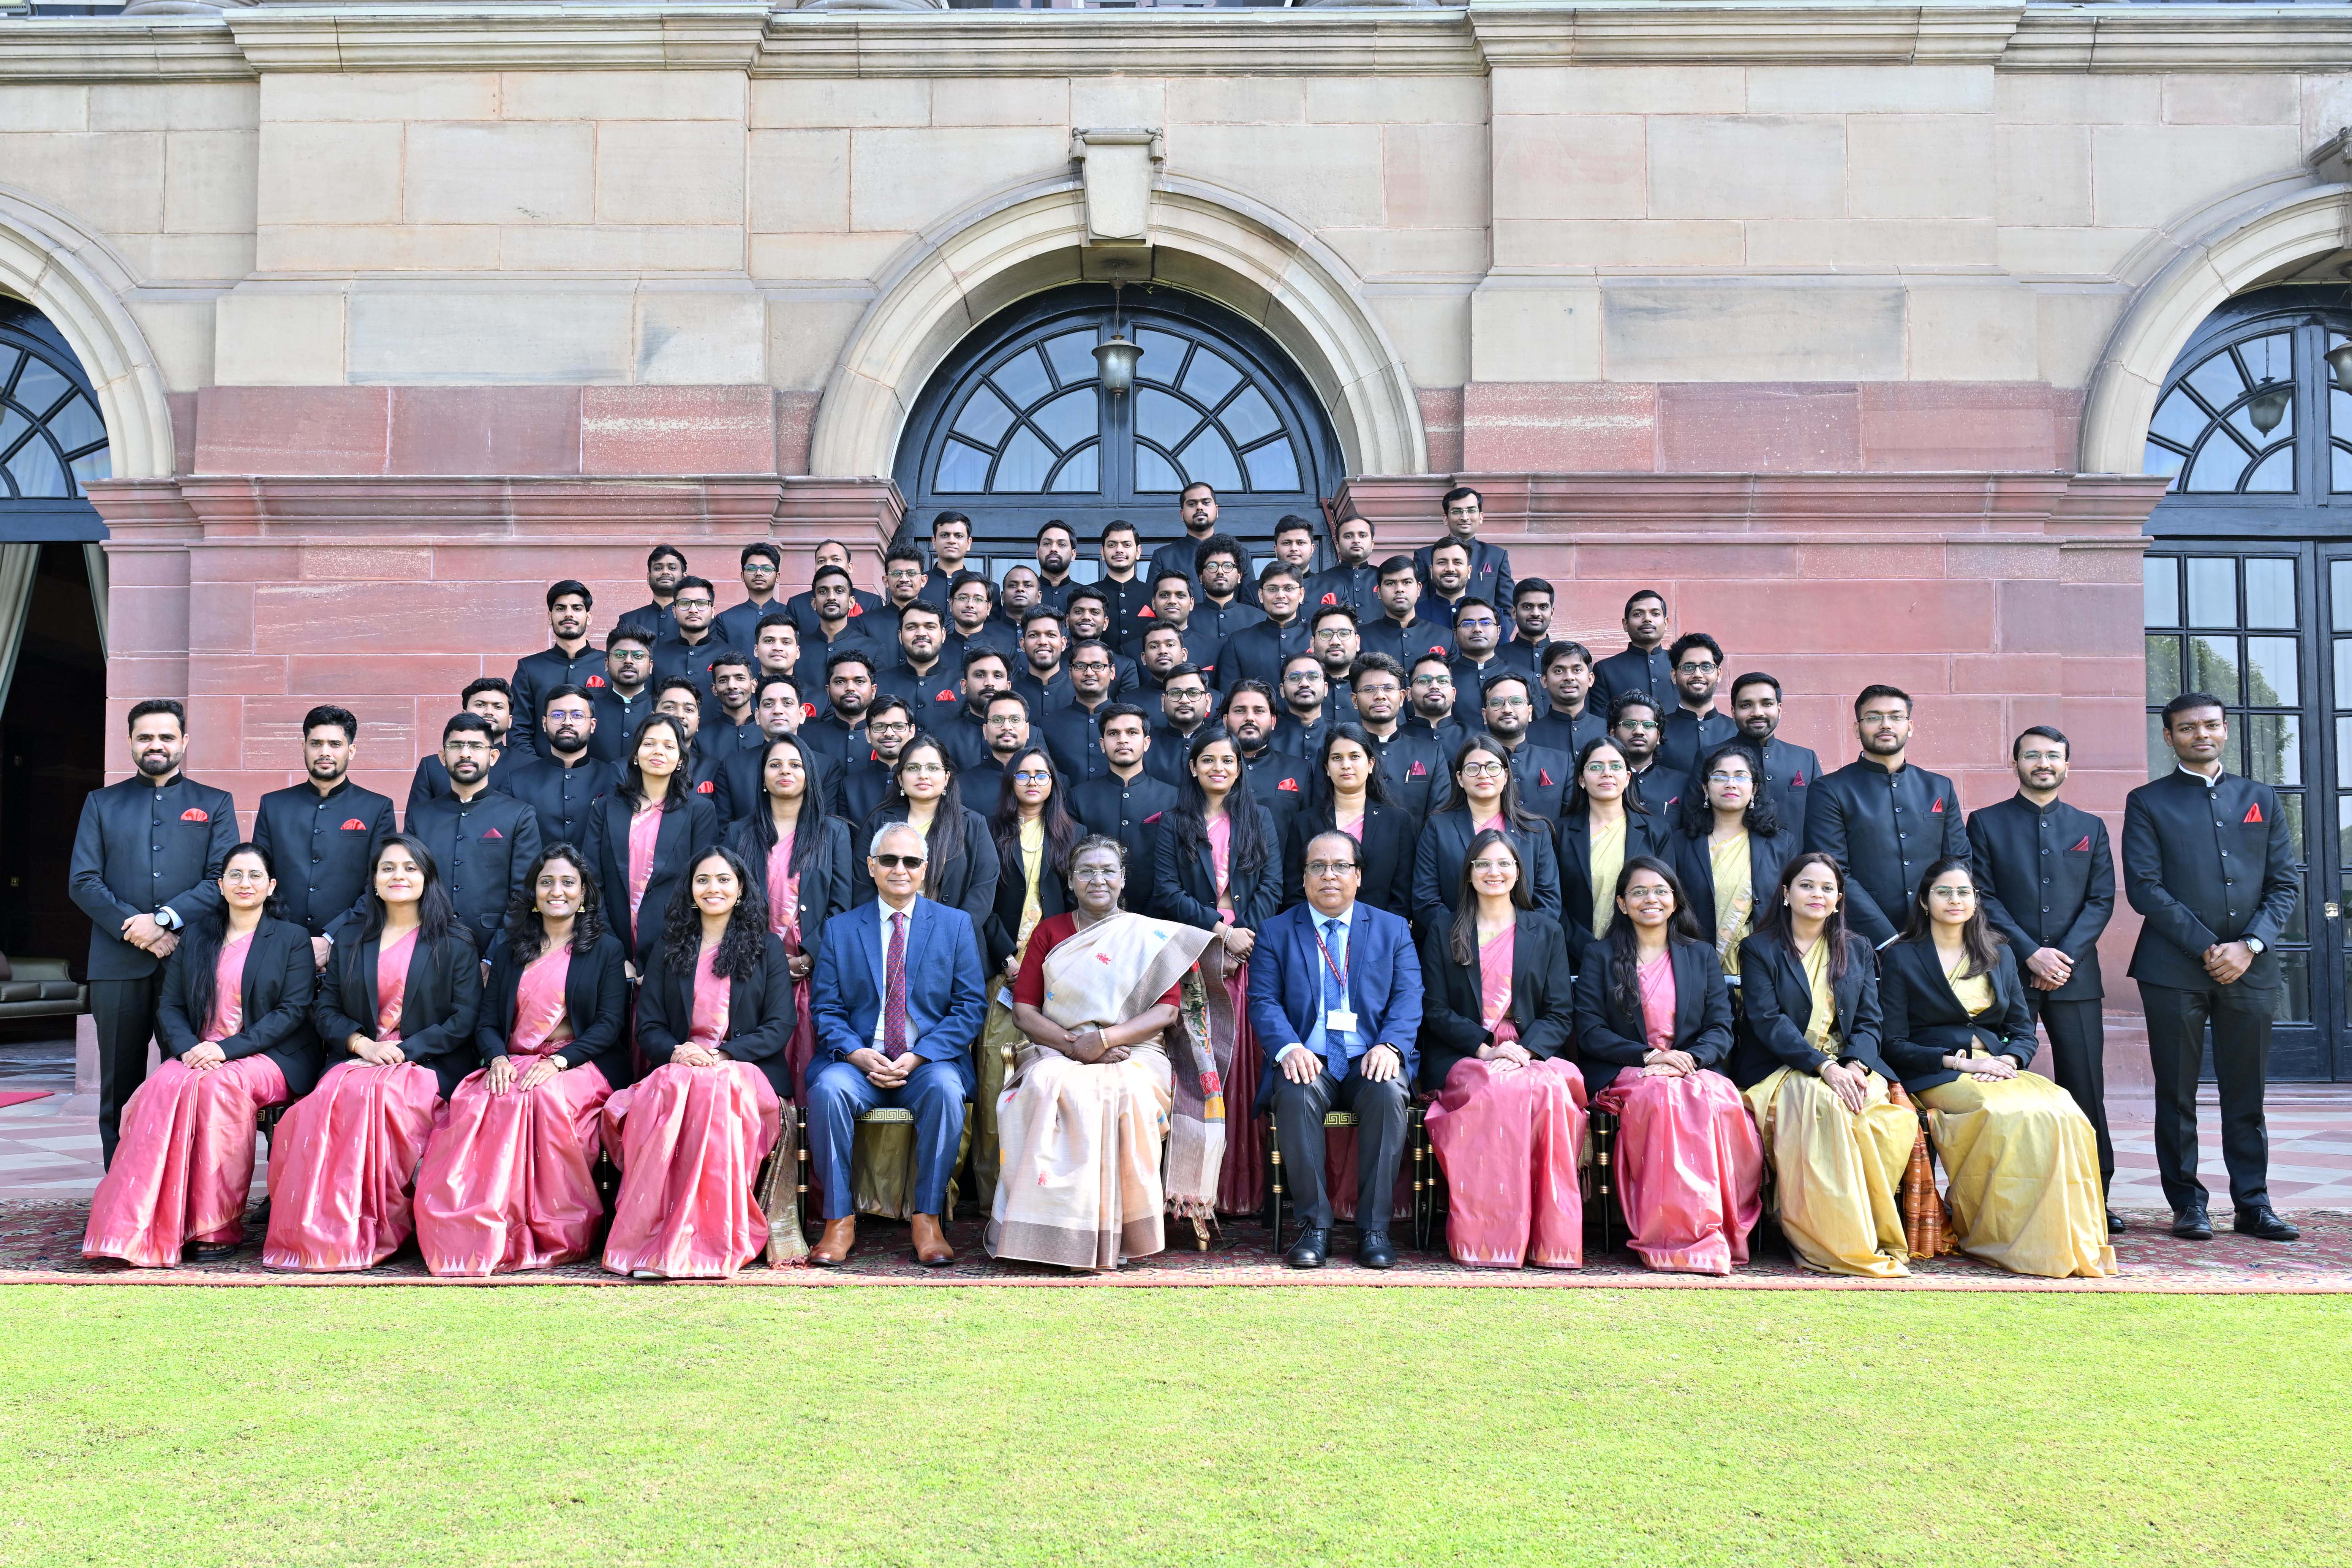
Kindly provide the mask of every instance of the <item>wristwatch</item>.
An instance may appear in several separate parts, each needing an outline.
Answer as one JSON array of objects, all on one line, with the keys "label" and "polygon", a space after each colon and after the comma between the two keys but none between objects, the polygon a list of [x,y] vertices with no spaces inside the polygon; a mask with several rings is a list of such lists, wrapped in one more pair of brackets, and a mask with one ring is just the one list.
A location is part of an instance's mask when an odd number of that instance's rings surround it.
[{"label": "wristwatch", "polygon": [[2243,943],[2254,955],[2259,956],[2266,952],[2266,945],[2261,938],[2250,936],[2242,939]]}]

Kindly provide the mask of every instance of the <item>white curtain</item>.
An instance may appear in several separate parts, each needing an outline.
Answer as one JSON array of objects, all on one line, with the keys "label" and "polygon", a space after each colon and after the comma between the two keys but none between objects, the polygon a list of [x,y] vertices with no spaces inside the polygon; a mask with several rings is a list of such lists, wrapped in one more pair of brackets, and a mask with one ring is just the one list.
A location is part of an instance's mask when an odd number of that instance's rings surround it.
[{"label": "white curtain", "polygon": [[0,708],[5,708],[23,637],[41,547],[37,543],[0,543]]},{"label": "white curtain", "polygon": [[[109,607],[110,576],[108,560],[101,543],[91,542],[83,545],[87,573],[89,582],[96,623],[102,658],[109,652]],[[0,681],[0,699],[5,697],[5,681]]]}]

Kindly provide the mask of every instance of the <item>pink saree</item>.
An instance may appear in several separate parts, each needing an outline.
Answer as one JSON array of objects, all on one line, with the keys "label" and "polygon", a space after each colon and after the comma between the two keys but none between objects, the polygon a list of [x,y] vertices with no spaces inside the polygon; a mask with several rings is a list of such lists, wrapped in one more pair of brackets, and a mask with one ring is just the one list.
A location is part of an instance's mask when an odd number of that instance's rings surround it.
[{"label": "pink saree", "polygon": [[[124,1110],[116,1156],[93,1194],[82,1250],[86,1258],[114,1258],[142,1268],[176,1268],[187,1245],[237,1244],[244,1237],[243,1217],[254,1170],[257,1112],[289,1098],[282,1072],[268,1055],[254,1054],[204,1069],[192,1069],[176,1058],[166,1061],[135,1091]],[[202,1038],[216,1042],[236,1035],[242,1026],[241,981],[250,937],[225,942],[217,962],[214,1011]]]},{"label": "pink saree", "polygon": [[[439,1114],[423,1157],[415,1199],[418,1244],[427,1268],[436,1276],[472,1277],[556,1267],[588,1256],[604,1209],[592,1175],[601,1112],[612,1089],[596,1065],[572,1065],[533,1089],[490,1092],[486,1068],[464,1079]],[[542,1057],[555,1054],[574,1038],[563,999],[572,954],[560,946],[529,965],[520,975],[508,1049],[519,1077]]]},{"label": "pink saree", "polygon": [[[271,1208],[262,1262],[271,1269],[350,1272],[373,1268],[395,1252],[413,1232],[412,1183],[439,1102],[438,1080],[432,1069],[408,1062],[381,1067],[349,1058],[325,1073],[315,1089],[283,1117],[272,1142],[268,1179]],[[413,929],[380,949],[377,963],[378,1042],[394,1044],[416,932]]]},{"label": "pink saree", "polygon": [[[1723,1074],[1704,1069],[1685,1078],[1640,1076],[1641,1068],[1627,1067],[1592,1103],[1618,1117],[1617,1162],[1621,1194],[1633,1249],[1654,1269],[1723,1275],[1748,1260],[1748,1237],[1761,1216],[1762,1145],[1738,1092]],[[1672,1047],[1676,997],[1670,954],[1664,954],[1640,970],[1647,1042],[1654,1050]]]},{"label": "pink saree", "polygon": [[[752,1064],[722,1060],[715,1068],[664,1064],[637,1083],[611,1096],[604,1104],[604,1145],[624,1173],[602,1261],[608,1271],[676,1279],[728,1278],[767,1247],[768,1226],[752,1191],[761,1163],[780,1133],[782,1106],[765,1075]],[[705,948],[697,970],[688,1042],[715,1050],[727,1037],[730,984],[710,969],[715,949]]]}]

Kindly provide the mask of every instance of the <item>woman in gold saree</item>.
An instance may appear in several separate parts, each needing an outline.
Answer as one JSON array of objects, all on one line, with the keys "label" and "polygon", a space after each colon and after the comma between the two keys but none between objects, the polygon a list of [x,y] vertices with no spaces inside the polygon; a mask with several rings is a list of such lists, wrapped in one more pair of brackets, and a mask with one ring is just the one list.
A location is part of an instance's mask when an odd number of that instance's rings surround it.
[{"label": "woman in gold saree", "polygon": [[1013,1071],[996,1102],[1003,1163],[983,1241],[990,1256],[1104,1271],[1163,1249],[1165,1213],[1205,1222],[1213,1209],[1223,1145],[1222,1087],[1208,1050],[1196,963],[1213,939],[1208,931],[1122,910],[1126,869],[1119,840],[1097,834],[1080,840],[1070,852],[1067,876],[1075,909],[1043,919],[1034,927],[1013,990],[1012,1011],[1023,1035]]}]

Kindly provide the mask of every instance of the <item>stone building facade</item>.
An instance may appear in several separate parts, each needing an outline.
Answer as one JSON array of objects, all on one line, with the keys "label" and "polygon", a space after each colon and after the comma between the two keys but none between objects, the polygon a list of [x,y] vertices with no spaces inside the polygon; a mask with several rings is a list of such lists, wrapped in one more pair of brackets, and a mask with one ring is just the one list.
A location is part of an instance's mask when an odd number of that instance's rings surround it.
[{"label": "stone building facade", "polygon": [[[1921,761],[1958,776],[1971,807],[2009,793],[2008,741],[2025,723],[2056,722],[2075,740],[2075,798],[2110,814],[2147,770],[2145,555],[2177,500],[2147,436],[2178,359],[2224,303],[2283,283],[2332,323],[2352,237],[2352,5],[1727,3],[1025,11],[729,4],[411,5],[386,1],[0,20],[0,289],[37,309],[78,357],[106,428],[108,476],[80,488],[104,532],[110,716],[142,695],[185,694],[194,717],[194,770],[247,801],[299,775],[298,716],[327,698],[361,711],[366,782],[398,785],[464,682],[541,645],[542,584],[581,575],[612,609],[639,602],[646,548],[668,539],[723,587],[742,542],[775,538],[797,576],[821,537],[878,544],[931,479],[908,462],[953,409],[925,394],[1037,300],[1195,306],[1278,368],[1334,471],[1310,475],[1315,500],[1374,518],[1390,543],[1425,542],[1449,484],[1476,483],[1518,570],[1559,584],[1559,626],[1612,652],[1626,593],[1660,587],[1676,619],[1788,684],[1790,735],[1846,761],[1852,692],[1887,679],[1917,694]],[[2270,539],[2305,583],[2295,693],[2315,900],[2340,879],[2326,577],[2330,485],[2242,530],[2224,507],[2191,510],[2212,560]],[[2316,1075],[2346,1074],[2344,956],[2314,905],[2305,1010]],[[2293,437],[2331,412],[2320,338],[2300,354]],[[2110,1003],[2126,1011],[2127,912],[2111,936]],[[1178,531],[1165,495],[1131,503],[1149,538]]]}]

